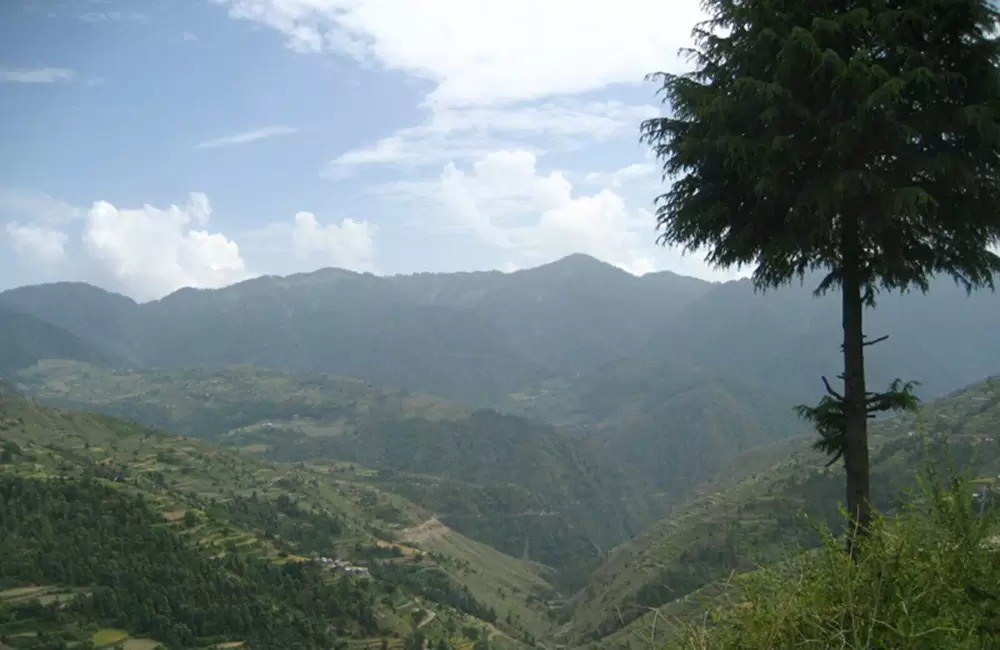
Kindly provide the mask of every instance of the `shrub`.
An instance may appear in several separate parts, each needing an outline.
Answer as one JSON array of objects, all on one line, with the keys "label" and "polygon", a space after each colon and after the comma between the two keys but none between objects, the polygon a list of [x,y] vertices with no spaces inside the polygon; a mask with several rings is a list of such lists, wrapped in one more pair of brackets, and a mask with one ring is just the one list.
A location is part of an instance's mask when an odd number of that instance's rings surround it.
[{"label": "shrub", "polygon": [[705,624],[685,630],[670,647],[688,650],[750,650],[817,649],[870,650],[907,649],[920,650],[1000,648],[1000,555],[991,532],[995,530],[996,513],[979,514],[974,506],[969,481],[950,470],[946,481],[928,463],[919,490],[902,512],[893,516],[877,516],[869,536],[863,542],[861,562],[853,563],[844,551],[843,541],[826,532],[823,547],[776,566],[736,578],[727,603],[712,609]]}]

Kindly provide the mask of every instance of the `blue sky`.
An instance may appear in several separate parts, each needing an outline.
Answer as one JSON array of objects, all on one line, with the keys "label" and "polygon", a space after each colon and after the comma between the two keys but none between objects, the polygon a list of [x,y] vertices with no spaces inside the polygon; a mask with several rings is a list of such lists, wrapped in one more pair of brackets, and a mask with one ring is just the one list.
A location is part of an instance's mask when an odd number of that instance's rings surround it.
[{"label": "blue sky", "polygon": [[656,167],[636,138],[639,121],[661,111],[653,86],[641,82],[646,71],[681,69],[678,55],[699,15],[698,0],[618,0],[614,3],[553,0],[11,0],[0,4],[0,260],[0,287],[64,279],[89,281],[146,301],[185,286],[215,287],[263,273],[288,274],[332,265],[380,274],[529,267],[582,251],[637,273],[666,269],[713,279],[730,277],[707,269],[698,257],[656,247],[652,200],[662,189]]}]

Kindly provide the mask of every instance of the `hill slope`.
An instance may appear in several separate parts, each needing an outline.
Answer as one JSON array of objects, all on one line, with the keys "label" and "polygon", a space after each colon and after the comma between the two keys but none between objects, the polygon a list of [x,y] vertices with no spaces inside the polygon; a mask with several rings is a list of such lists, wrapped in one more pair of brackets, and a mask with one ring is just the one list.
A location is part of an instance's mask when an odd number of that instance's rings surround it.
[{"label": "hill slope", "polygon": [[246,366],[209,370],[172,370],[120,371],[78,363],[49,361],[17,374],[21,389],[47,402],[66,407],[93,409],[223,445],[238,447],[276,461],[299,462],[326,458],[356,462],[380,472],[364,479],[399,493],[424,506],[449,526],[515,557],[525,557],[569,571],[598,559],[600,551],[625,539],[637,516],[628,506],[643,500],[630,492],[620,472],[609,467],[577,441],[550,426],[397,390],[380,388],[360,380],[324,375],[295,375]]},{"label": "hill slope", "polygon": [[[319,465],[294,467],[265,462],[100,415],[57,411],[17,397],[0,397],[0,492],[13,503],[14,519],[1,516],[6,561],[0,584],[0,611],[21,606],[22,593],[84,600],[61,632],[80,636],[76,623],[109,625],[186,647],[222,640],[251,640],[251,647],[329,647],[332,636],[348,639],[412,634],[431,612],[436,623],[419,627],[425,634],[447,638],[470,626],[493,636],[500,645],[517,645],[492,624],[525,639],[545,632],[548,623],[538,602],[552,590],[532,565],[506,557],[441,526],[437,535],[414,536],[428,513],[395,496],[349,479],[342,466]],[[340,578],[305,558],[319,554],[369,564],[375,579],[369,584]],[[245,617],[238,599],[211,594],[233,579],[242,581],[251,613]],[[143,584],[151,580],[168,588],[163,611],[158,600],[141,607]],[[121,607],[116,617],[104,613],[100,601],[88,606],[86,596],[114,597]],[[110,562],[100,552],[139,542],[132,553]],[[43,612],[36,611],[22,627],[39,624],[52,632]],[[174,553],[175,562],[150,562],[150,554]],[[136,573],[134,579],[116,581],[107,569]],[[253,614],[257,596],[271,603],[266,613]],[[238,607],[234,612],[200,615],[220,605]],[[17,647],[31,647],[14,641],[20,630],[1,627]],[[171,575],[154,576],[156,566],[171,567]],[[392,539],[408,538],[408,546],[393,548]],[[311,594],[327,604],[318,612]],[[428,555],[409,557],[417,546]],[[80,548],[90,549],[81,565]],[[24,544],[32,553],[14,552]],[[133,608],[122,599],[137,599]]]},{"label": "hill slope", "polygon": [[[714,483],[707,485],[665,519],[615,550],[608,562],[593,574],[587,588],[577,596],[571,635],[574,641],[592,641],[614,632],[647,612],[683,597],[736,571],[745,571],[778,561],[799,545],[809,547],[819,542],[815,526],[820,523],[839,528],[842,522],[837,508],[843,493],[843,471],[840,466],[825,468],[826,458],[811,450],[812,435],[783,441],[734,459]],[[901,496],[923,466],[922,432],[928,436],[932,457],[943,463],[943,445],[946,441],[956,465],[987,477],[1000,474],[1000,377],[974,385],[926,405],[918,416],[900,416],[872,425],[873,498],[877,508],[888,512],[899,505]],[[623,637],[638,643],[638,632],[651,624],[648,616]]]},{"label": "hill slope", "polygon": [[54,358],[72,359],[85,362],[98,363],[112,362],[117,360],[112,355],[104,353],[94,346],[65,330],[33,316],[10,311],[0,308],[0,375],[10,373],[31,366],[43,359]]},{"label": "hill slope", "polygon": [[714,476],[729,458],[760,445],[782,439],[802,430],[803,425],[793,411],[793,403],[788,398],[742,380],[722,374],[674,364],[632,361],[620,361],[607,364],[596,371],[544,382],[541,386],[510,395],[503,406],[514,412],[565,427],[597,449],[596,453],[628,476],[637,492],[656,496],[657,507],[663,508],[685,496],[691,489]]}]

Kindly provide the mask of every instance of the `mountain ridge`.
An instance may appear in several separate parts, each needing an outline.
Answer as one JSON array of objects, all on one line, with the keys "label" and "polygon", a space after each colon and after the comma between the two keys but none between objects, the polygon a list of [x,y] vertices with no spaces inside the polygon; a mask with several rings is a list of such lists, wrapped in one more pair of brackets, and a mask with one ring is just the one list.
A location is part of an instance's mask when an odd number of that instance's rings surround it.
[{"label": "mountain ridge", "polygon": [[[589,372],[617,359],[648,359],[724,371],[804,401],[814,401],[821,391],[819,376],[836,374],[839,338],[834,297],[814,298],[811,287],[794,285],[756,296],[748,279],[716,284],[667,272],[637,276],[581,254],[515,273],[488,272],[417,274],[384,277],[333,269],[284,277],[266,276],[216,290],[186,289],[146,304],[76,282],[24,287],[0,293],[0,307],[41,319],[136,367],[253,364],[291,371],[318,371],[351,376],[482,405],[495,405],[520,388],[578,372]],[[948,282],[936,281],[927,297],[885,295],[870,317],[870,332],[891,338],[870,350],[870,367],[875,385],[899,376],[921,381],[923,397],[934,397],[977,380],[1000,361],[988,324],[1000,320],[1000,300],[983,292],[969,296]]]}]

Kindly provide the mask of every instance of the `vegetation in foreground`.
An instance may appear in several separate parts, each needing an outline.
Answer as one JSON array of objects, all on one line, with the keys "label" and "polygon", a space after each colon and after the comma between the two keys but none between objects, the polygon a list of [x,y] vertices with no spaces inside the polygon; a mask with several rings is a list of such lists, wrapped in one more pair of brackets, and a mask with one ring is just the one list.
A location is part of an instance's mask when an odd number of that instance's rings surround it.
[{"label": "vegetation in foreground", "polygon": [[953,472],[948,482],[940,480],[929,468],[921,498],[895,516],[876,515],[869,536],[860,540],[860,561],[854,562],[844,553],[842,541],[827,533],[821,551],[749,574],[731,586],[726,603],[711,609],[707,624],[691,626],[669,649],[684,650],[766,648],[770,650],[904,648],[908,650],[981,650],[1000,647],[1000,590],[1000,567],[995,510],[981,514],[969,482]]}]

